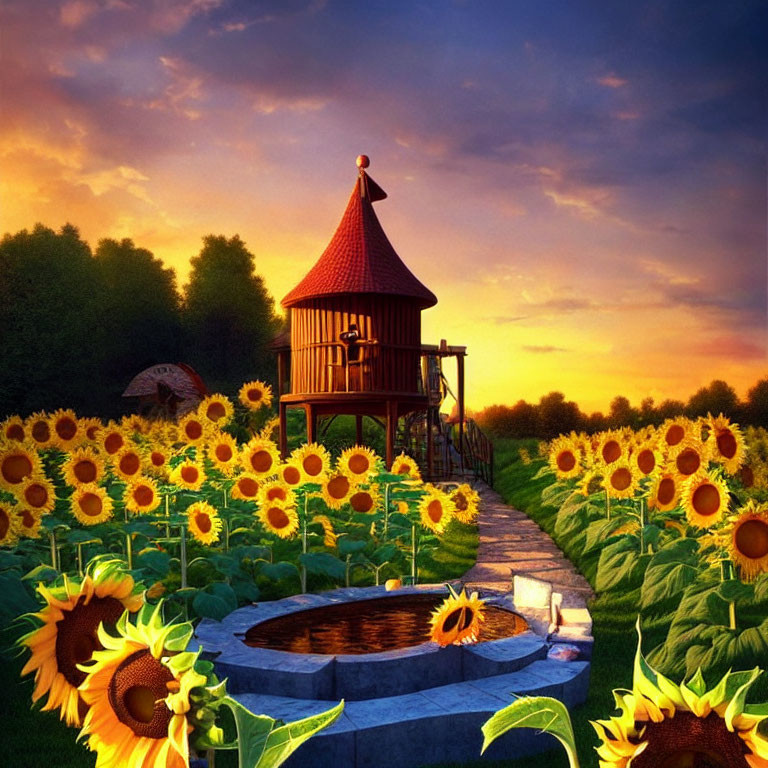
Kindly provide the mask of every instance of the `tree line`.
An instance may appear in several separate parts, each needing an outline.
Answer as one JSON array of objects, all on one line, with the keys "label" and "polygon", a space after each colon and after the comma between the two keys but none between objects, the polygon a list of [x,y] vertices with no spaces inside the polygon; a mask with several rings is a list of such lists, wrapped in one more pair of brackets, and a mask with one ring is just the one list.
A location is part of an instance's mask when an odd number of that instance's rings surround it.
[{"label": "tree line", "polygon": [[585,431],[589,433],[621,427],[631,427],[636,430],[644,425],[660,425],[665,419],[683,415],[693,418],[720,413],[741,424],[768,427],[768,377],[758,381],[748,392],[745,400],[741,401],[733,388],[724,380],[714,380],[707,386],[701,388],[686,401],[667,399],[656,405],[652,397],[644,398],[638,407],[633,407],[625,396],[617,396],[611,402],[609,412],[583,413],[575,401],[567,401],[562,392],[552,392],[542,397],[537,405],[521,400],[514,405],[492,405],[473,415],[476,422],[493,437],[533,437],[549,440],[562,433]]},{"label": "tree line", "polygon": [[73,225],[66,225],[58,232],[39,224],[33,229],[5,235],[0,243],[0,417],[70,406],[83,415],[117,416],[127,409],[120,396],[134,375],[155,364],[182,362],[192,366],[202,377],[209,390],[235,395],[242,382],[256,377],[269,382],[274,378],[274,357],[267,346],[284,325],[261,276],[256,273],[254,257],[239,237],[205,236],[201,251],[190,259],[189,282],[181,292],[174,270],[164,266],[161,260],[129,240],[102,239],[93,251]]}]

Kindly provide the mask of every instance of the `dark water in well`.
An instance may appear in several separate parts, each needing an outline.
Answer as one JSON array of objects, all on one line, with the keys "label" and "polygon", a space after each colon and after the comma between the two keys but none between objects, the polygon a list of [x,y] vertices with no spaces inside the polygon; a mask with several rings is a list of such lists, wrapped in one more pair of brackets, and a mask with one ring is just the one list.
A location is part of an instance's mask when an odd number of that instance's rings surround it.
[{"label": "dark water in well", "polygon": [[[334,604],[298,612],[266,621],[247,631],[244,642],[251,646],[300,653],[331,654],[364,654],[403,648],[420,644],[429,639],[431,613],[444,599],[444,595],[424,594],[413,594]],[[485,641],[506,638],[523,632],[529,627],[524,619],[516,614],[494,606],[486,606],[479,641]]]}]

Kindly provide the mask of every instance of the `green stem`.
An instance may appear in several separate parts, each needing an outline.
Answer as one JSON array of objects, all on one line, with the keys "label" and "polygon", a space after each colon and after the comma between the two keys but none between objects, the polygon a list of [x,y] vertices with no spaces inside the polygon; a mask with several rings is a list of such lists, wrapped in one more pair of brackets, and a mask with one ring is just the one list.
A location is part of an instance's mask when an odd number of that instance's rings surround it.
[{"label": "green stem", "polygon": [[345,585],[348,589],[350,586],[350,582],[351,560],[351,554],[346,555],[345,570]]},{"label": "green stem", "polygon": [[386,543],[388,532],[389,506],[389,492],[390,484],[385,482],[384,487],[384,516],[383,539]]},{"label": "green stem", "polygon": [[228,505],[227,490],[225,486],[223,489],[223,507],[224,509],[228,508]]},{"label": "green stem", "polygon": [[170,494],[165,494],[165,514],[166,518],[165,529],[165,535],[166,539],[170,538]]},{"label": "green stem", "polygon": [[[727,559],[723,559],[721,562],[721,582],[733,578],[732,566],[731,561]],[[735,601],[728,601],[729,621],[729,629],[736,630],[736,620]]]},{"label": "green stem", "polygon": [[[307,503],[305,497],[305,512],[302,523],[302,553],[307,554],[307,522],[306,507]],[[300,573],[302,594],[306,593],[307,589],[307,573],[305,565],[302,562]]]},{"label": "green stem", "polygon": [[57,570],[57,551],[55,533],[52,529],[49,533],[50,547],[52,567]]},{"label": "green stem", "polygon": [[415,586],[417,582],[417,551],[418,547],[417,542],[417,528],[416,524],[412,524],[412,570],[411,574],[412,580],[412,584]]},{"label": "green stem", "polygon": [[133,570],[133,564],[132,545],[131,534],[127,533],[125,536],[126,544],[126,552],[128,568],[129,570]]},{"label": "green stem", "polygon": [[82,578],[84,574],[83,570],[82,551],[82,543],[78,542],[77,545],[77,552],[78,574]]},{"label": "green stem", "polygon": [[641,498],[639,501],[639,508],[640,518],[639,522],[640,526],[640,553],[642,554],[645,548],[644,539],[645,515],[645,509],[644,500]]},{"label": "green stem", "polygon": [[606,503],[606,508],[607,520],[611,520],[611,508],[610,497],[608,492],[606,489],[605,493]]},{"label": "green stem", "polygon": [[226,518],[222,517],[222,522],[224,530],[224,551],[227,552],[229,551],[229,547],[230,529]]},{"label": "green stem", "polygon": [[181,588],[184,589],[187,587],[187,561],[186,538],[186,527],[182,524],[180,527],[180,556],[181,578]]}]

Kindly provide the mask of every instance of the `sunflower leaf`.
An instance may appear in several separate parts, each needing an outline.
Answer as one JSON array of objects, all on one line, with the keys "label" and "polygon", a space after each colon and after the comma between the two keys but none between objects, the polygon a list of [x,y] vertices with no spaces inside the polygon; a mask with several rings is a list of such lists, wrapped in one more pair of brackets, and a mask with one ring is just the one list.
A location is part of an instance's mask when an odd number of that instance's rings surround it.
[{"label": "sunflower leaf", "polygon": [[335,579],[344,579],[346,574],[346,567],[345,563],[329,553],[317,553],[316,552],[300,554],[299,559],[300,563],[306,568],[307,572],[317,574],[328,576]]},{"label": "sunflower leaf", "polygon": [[651,560],[646,571],[641,591],[641,607],[649,608],[682,593],[688,585],[694,582],[699,571],[699,561],[695,554],[699,544],[693,539],[678,539],[668,546],[656,553]]},{"label": "sunflower leaf", "polygon": [[264,576],[274,581],[279,581],[285,579],[293,578],[298,576],[298,568],[294,563],[286,561],[272,563],[265,563],[260,567],[259,574]]},{"label": "sunflower leaf", "polygon": [[637,553],[637,540],[633,536],[623,535],[605,546],[601,551],[598,563],[595,585],[598,592],[608,591],[619,586],[626,588],[638,586],[642,581],[646,566],[652,556]]},{"label": "sunflower leaf", "polygon": [[511,704],[495,713],[481,728],[484,736],[481,754],[499,737],[513,728],[534,728],[551,735],[558,739],[566,750],[571,768],[579,768],[574,735],[569,713],[564,704],[556,699],[548,697],[521,697]]}]

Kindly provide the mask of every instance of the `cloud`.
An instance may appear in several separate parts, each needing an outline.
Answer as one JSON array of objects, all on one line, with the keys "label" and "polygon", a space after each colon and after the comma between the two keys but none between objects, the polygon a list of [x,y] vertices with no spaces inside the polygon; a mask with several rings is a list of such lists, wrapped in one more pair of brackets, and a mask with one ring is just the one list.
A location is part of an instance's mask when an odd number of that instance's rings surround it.
[{"label": "cloud", "polygon": [[570,351],[564,348],[548,345],[521,345],[524,351],[536,354],[546,354],[558,352],[565,352]]},{"label": "cloud", "polygon": [[597,81],[600,85],[613,89],[621,88],[627,84],[627,80],[614,74],[610,74],[598,78]]}]

